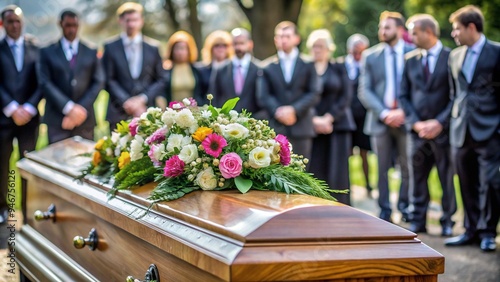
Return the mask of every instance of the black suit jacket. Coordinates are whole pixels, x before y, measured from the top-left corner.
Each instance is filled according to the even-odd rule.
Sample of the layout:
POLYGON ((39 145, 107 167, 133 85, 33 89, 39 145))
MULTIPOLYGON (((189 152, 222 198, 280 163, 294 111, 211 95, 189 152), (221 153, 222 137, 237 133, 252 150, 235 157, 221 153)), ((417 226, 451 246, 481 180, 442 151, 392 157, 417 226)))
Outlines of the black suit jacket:
MULTIPOLYGON (((353 79, 349 78, 349 76, 348 76, 352 94, 351 105, 350 104, 351 110, 351 111, 355 120, 362 120, 364 123, 364 120, 366 116, 366 110, 365 108, 359 99, 357 94, 359 85, 359 73, 360 69, 359 68, 358 75, 353 79)), ((340 57, 337 59, 337 63, 343 65, 346 72, 350 71, 345 60, 345 57, 340 57)))
POLYGON ((123 110, 123 105, 126 100, 143 92, 148 98, 148 106, 153 106, 157 96, 165 93, 165 71, 162 66, 162 61, 158 49, 155 45, 154 40, 143 36, 142 48, 143 52, 142 69, 137 79, 132 78, 129 68, 122 39, 120 37, 104 45, 103 63, 106 79, 106 83, 105 88, 108 92, 110 96, 107 118, 112 124, 131 117, 123 110))
POLYGON ((447 64, 450 52, 449 48, 443 47, 437 59, 434 71, 426 82, 425 80, 424 69, 422 60, 423 58, 421 49, 417 49, 411 52, 406 55, 406 61, 401 84, 401 89, 399 98, 400 104, 405 113, 405 123, 407 131, 411 132, 414 124, 419 121, 423 121, 431 119, 435 119, 439 121, 444 129, 448 129, 449 123, 449 118, 452 104, 451 100, 449 82, 448 84, 449 76, 447 64))
POLYGON ((220 107, 228 100, 235 97, 240 97, 239 101, 235 108, 236 111, 241 111, 243 108, 252 113, 257 113, 260 108, 257 104, 256 91, 256 85, 257 75, 259 70, 255 63, 250 62, 243 86, 242 93, 238 96, 237 96, 235 92, 233 72, 233 63, 231 62, 216 71, 214 82, 209 92, 214 95, 213 106, 220 107))
POLYGON ((257 89, 258 105, 266 110, 270 117, 270 126, 275 129, 276 134, 284 134, 293 138, 308 138, 315 137, 315 133, 312 120, 315 114, 314 108, 320 97, 320 82, 312 63, 307 63, 298 55, 295 65, 292 77, 288 84, 283 75, 279 59, 276 59, 263 69, 263 74, 258 83, 257 89), (286 126, 274 119, 275 112, 277 108, 285 105, 292 105, 296 111, 297 121, 293 126, 286 126))
POLYGON ((449 63, 450 73, 452 77, 451 84, 453 91, 453 104, 451 112, 450 129, 450 144, 455 147, 462 147, 465 139, 466 131, 468 131, 473 139, 479 142, 487 140, 496 132, 500 134, 500 44, 487 40, 479 56, 471 83, 468 83, 462 71, 462 67, 467 48, 466 46, 462 46, 451 51, 448 63, 449 63))
MULTIPOLYGON (((38 81, 36 71, 36 65, 39 55, 39 49, 30 38, 25 37, 24 44, 24 61, 22 70, 19 73, 16 68, 15 61, 11 50, 5 38, 0 41, 0 98, 1 102, 0 117, 0 125, 12 127, 16 126, 11 117, 6 117, 2 109, 13 101, 17 101, 21 105, 27 102, 36 108, 42 96, 38 86, 38 81)), ((39 119, 38 115, 31 120, 37 123, 39 119)))
POLYGON ((46 100, 45 113, 43 121, 50 126, 61 128, 62 120, 64 118, 63 109, 66 104, 71 101, 84 107, 87 111, 88 115, 87 120, 80 126, 85 127, 94 127, 96 123, 93 104, 98 94, 104 85, 104 74, 101 66, 100 61, 97 57, 97 51, 80 42, 78 48, 78 52, 74 69, 70 69, 69 62, 64 53, 61 41, 60 41, 40 50, 40 62, 38 70, 40 86, 46 100))

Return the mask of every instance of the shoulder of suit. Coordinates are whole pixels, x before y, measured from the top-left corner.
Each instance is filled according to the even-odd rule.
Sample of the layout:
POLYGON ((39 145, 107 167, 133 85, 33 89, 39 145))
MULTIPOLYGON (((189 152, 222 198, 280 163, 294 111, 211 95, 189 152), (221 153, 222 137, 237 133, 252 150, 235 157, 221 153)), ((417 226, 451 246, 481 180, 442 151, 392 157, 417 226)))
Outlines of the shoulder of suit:
POLYGON ((143 35, 143 42, 150 46, 158 48, 160 46, 160 42, 157 40, 143 35))
POLYGON ((412 50, 408 52, 404 55, 406 61, 407 60, 408 60, 415 57, 419 56, 421 53, 421 49, 415 49, 413 50, 412 50))
POLYGON ((301 53, 300 52, 299 57, 304 63, 310 63, 314 62, 314 58, 311 55, 307 54, 301 53))
POLYGON ((276 63, 278 63, 279 59, 277 55, 275 54, 267 58, 262 61, 261 62, 261 67, 264 68, 265 68, 271 64, 276 63))
POLYGON ((34 36, 30 34, 25 34, 24 36, 25 44, 37 47, 39 48, 40 47, 38 39, 34 36))
POLYGON ((384 51, 386 44, 384 43, 380 43, 378 44, 373 46, 367 49, 363 52, 363 55, 366 57, 371 56, 382 53, 384 51))
POLYGON ((85 47, 92 50, 96 50, 97 49, 97 45, 94 43, 86 40, 80 39, 80 44, 85 47))
POLYGON ((119 35, 115 35, 115 36, 109 38, 105 40, 104 45, 104 47, 115 44, 117 44, 121 39, 119 35))
POLYGON ((466 50, 467 46, 460 46, 458 47, 457 47, 452 50, 451 49, 450 56, 454 56, 458 53, 463 52, 465 48, 466 50))

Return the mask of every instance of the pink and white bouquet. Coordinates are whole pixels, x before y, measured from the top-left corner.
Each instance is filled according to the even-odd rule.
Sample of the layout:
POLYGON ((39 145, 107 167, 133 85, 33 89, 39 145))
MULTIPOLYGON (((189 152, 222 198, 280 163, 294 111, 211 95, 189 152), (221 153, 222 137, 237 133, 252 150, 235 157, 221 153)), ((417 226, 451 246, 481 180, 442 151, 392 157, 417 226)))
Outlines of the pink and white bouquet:
MULTIPOLYGON (((95 157, 82 176, 89 174, 105 176, 112 175, 113 191, 134 188, 152 181, 158 182, 150 197, 153 201, 174 200, 194 190, 218 190, 236 188, 244 194, 251 189, 279 191, 289 193, 307 194, 333 200, 331 192, 323 181, 316 179, 304 171, 307 160, 294 154, 286 136, 276 135, 273 129, 269 127, 267 121, 254 119, 246 112, 239 113, 233 110, 239 98, 234 98, 226 102, 222 108, 216 108, 211 105, 197 106, 193 99, 185 99, 181 102, 172 102, 166 110, 158 108, 150 108, 139 117, 128 122, 122 121, 110 138, 99 140, 96 145, 96 152, 103 153, 102 144, 107 144, 112 157, 105 163, 97 163, 95 157)), ((209 93, 208 100, 213 97, 209 93)))

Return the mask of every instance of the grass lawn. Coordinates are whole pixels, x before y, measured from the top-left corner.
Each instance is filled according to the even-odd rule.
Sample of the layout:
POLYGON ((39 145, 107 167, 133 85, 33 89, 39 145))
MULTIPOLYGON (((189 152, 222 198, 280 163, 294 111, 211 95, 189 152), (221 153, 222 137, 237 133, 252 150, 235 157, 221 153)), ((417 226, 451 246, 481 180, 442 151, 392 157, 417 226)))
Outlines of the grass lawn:
MULTIPOLYGON (((108 134, 109 134, 109 126, 106 120, 106 110, 109 94, 103 90, 99 95, 94 104, 96 114, 97 126, 95 132, 95 138, 98 139, 108 134)), ((361 165, 361 157, 358 155, 353 155, 350 159, 350 175, 351 185, 355 185, 364 187, 366 186, 361 165)), ((429 178, 429 185, 431 197, 431 201, 440 202, 442 192, 436 169, 434 167, 429 178)), ((373 154, 369 154, 369 180, 372 187, 376 188, 377 180, 377 169, 376 156, 373 154)), ((47 128, 45 124, 41 124, 36 149, 38 150, 46 147, 48 143, 47 128)), ((390 190, 398 192, 400 181, 401 180, 390 177, 389 182, 390 190)), ((19 158, 16 145, 15 150, 16 153, 12 154, 10 161, 11 168, 15 168, 15 164, 19 158)), ((456 188, 457 202, 460 208, 462 205, 459 188, 456 188)), ((20 189, 17 189, 17 207, 20 208, 20 189)), ((16 172, 16 177, 17 183, 16 187, 20 187, 20 176, 18 172, 16 172)), ((42 101, 39 106, 40 113, 43 114, 44 103, 42 101)), ((458 187, 458 182, 455 176, 455 187, 458 187)))

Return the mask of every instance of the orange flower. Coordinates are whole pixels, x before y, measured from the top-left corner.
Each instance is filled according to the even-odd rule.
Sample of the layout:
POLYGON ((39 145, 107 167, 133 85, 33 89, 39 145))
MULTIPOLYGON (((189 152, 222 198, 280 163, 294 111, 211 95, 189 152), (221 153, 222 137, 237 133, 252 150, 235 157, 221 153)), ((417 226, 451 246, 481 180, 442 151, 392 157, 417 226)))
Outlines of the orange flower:
POLYGON ((199 142, 202 142, 206 137, 208 135, 213 133, 213 131, 211 128, 205 127, 199 127, 194 134, 192 134, 193 139, 194 139, 199 142))
POLYGON ((95 149, 97 150, 101 150, 103 145, 105 141, 104 139, 100 139, 95 145, 95 149))
POLYGON ((92 162, 93 166, 98 166, 101 161, 101 154, 97 151, 96 150, 93 154, 93 157, 92 162))
POLYGON ((118 157, 118 165, 119 169, 121 169, 126 166, 126 165, 130 163, 130 161, 131 161, 129 152, 122 152, 120 155, 119 159, 118 157))

